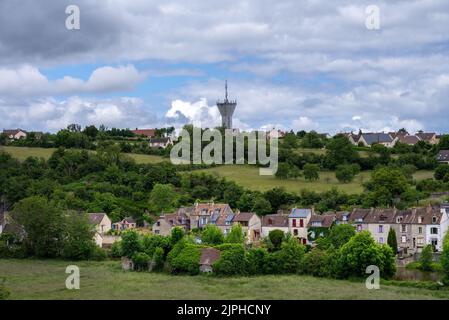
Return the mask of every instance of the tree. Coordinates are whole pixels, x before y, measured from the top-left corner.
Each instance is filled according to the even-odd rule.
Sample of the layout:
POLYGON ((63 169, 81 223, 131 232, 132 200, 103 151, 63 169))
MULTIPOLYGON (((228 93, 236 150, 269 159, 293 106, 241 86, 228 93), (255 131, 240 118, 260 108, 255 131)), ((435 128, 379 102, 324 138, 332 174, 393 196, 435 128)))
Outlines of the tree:
POLYGON ((276 229, 269 232, 269 239, 273 246, 273 249, 276 250, 280 249, 283 241, 284 241, 285 237, 284 231, 276 229))
POLYGON ((387 244, 391 247, 394 253, 396 254, 398 249, 397 240, 395 229, 391 228, 390 227, 387 240, 387 244))
POLYGON ((121 247, 122 254, 126 257, 131 258, 137 253, 141 251, 142 251, 142 245, 140 241, 139 235, 136 231, 132 230, 128 230, 122 234, 121 247))
POLYGON ((53 202, 49 202, 45 197, 34 196, 19 201, 14 207, 12 214, 13 219, 16 224, 23 227, 25 236, 24 241, 27 248, 30 253, 39 257, 55 257, 59 255, 63 246, 64 234, 64 226, 65 222, 62 210, 53 202))
POLYGON ((242 227, 239 223, 233 225, 230 231, 227 235, 225 239, 225 242, 228 243, 233 243, 242 244, 244 240, 244 236, 243 232, 242 227))
POLYGON ((176 194, 171 184, 160 184, 158 183, 154 185, 153 189, 150 194, 150 206, 152 210, 158 214, 162 212, 165 212, 173 210, 174 203, 176 198, 176 194))
POLYGON ((438 150, 449 150, 449 136, 447 133, 440 138, 438 145, 438 150))
POLYGON ((93 139, 95 139, 99 131, 98 130, 95 126, 96 125, 89 125, 91 126, 86 126, 83 132, 84 134, 93 139))
POLYGON ((319 179, 319 173, 320 167, 318 166, 320 165, 307 163, 308 164, 305 164, 303 168, 304 172, 304 175, 305 179, 310 181, 319 179))
POLYGON ((433 248, 432 245, 426 245, 423 249, 421 253, 420 260, 419 258, 420 264, 420 268, 424 271, 432 271, 433 252, 433 248))
POLYGON ((374 206, 381 205, 392 205, 394 200, 402 195, 406 191, 410 188, 410 184, 408 182, 406 178, 400 169, 384 167, 380 167, 372 173, 370 181, 366 184, 366 188, 371 192, 371 201, 370 205, 374 206))
POLYGON ((449 232, 446 232, 446 233, 443 240, 443 250, 440 258, 442 267, 444 274, 444 278, 443 280, 446 285, 449 285, 449 232))
POLYGON ((254 201, 254 205, 252 209, 252 211, 261 216, 268 214, 272 212, 272 207, 270 202, 263 197, 261 196, 254 201))
POLYGON ((447 176, 449 173, 449 165, 445 164, 440 164, 436 169, 434 175, 434 176, 436 180, 444 180, 447 176))
POLYGON ((297 136, 293 133, 287 133, 283 139, 283 142, 282 146, 288 148, 296 148, 297 146, 297 136))
POLYGON ((340 224, 336 225, 333 225, 330 230, 328 235, 323 239, 327 239, 328 243, 334 247, 334 248, 338 249, 348 242, 352 237, 356 234, 354 226, 353 226, 349 224, 340 224))
POLYGON ((222 244, 224 240, 224 237, 222 232, 217 226, 212 224, 207 224, 209 225, 206 225, 201 234, 201 239, 203 243, 211 245, 215 245, 222 244))
POLYGON ((302 139, 301 144, 302 147, 305 148, 321 148, 325 145, 324 144, 320 136, 317 132, 313 131, 309 131, 311 132, 305 134, 302 139))
POLYGON ((87 214, 82 214, 75 212, 70 212, 66 219, 67 219, 66 236, 65 234, 64 241, 63 256, 68 259, 83 260, 90 259, 97 246, 93 240, 95 232, 93 227, 89 220, 87 214))
POLYGON ((290 167, 290 166, 288 163, 282 162, 280 163, 279 163, 277 172, 275 174, 276 177, 280 179, 287 179, 289 175, 290 167))
POLYGON ((352 182, 356 174, 356 170, 354 170, 354 166, 352 165, 338 165, 336 169, 336 177, 340 182, 345 183, 347 183, 352 182))
POLYGON ((171 234, 170 241, 171 245, 173 246, 181 240, 184 236, 184 232, 183 228, 179 227, 175 227, 171 230, 171 234))
POLYGON ((71 132, 81 132, 81 126, 78 124, 71 124, 67 126, 67 130, 69 130, 71 132))
POLYGON ((358 158, 358 153, 354 150, 353 146, 346 136, 338 135, 334 137, 327 143, 326 148, 325 167, 331 169, 335 169, 338 165, 347 163, 351 163, 355 162, 358 158))

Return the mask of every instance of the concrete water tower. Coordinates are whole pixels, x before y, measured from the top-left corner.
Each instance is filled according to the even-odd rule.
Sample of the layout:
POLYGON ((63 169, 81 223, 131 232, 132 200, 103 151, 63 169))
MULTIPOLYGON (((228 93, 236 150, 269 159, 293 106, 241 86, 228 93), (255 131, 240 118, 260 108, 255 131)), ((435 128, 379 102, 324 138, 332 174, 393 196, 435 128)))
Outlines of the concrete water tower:
POLYGON ((226 129, 232 129, 232 116, 235 110, 237 104, 236 100, 228 100, 228 93, 227 80, 225 83, 225 99, 222 101, 218 100, 217 102, 217 106, 222 117, 222 126, 226 129))

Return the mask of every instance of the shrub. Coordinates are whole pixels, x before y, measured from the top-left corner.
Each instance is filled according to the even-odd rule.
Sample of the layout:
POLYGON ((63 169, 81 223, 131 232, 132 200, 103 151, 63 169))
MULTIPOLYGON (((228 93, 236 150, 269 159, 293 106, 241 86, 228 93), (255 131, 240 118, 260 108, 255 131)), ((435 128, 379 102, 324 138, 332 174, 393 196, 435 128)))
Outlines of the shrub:
POLYGON ((102 261, 106 259, 108 255, 106 250, 103 249, 99 247, 95 246, 91 254, 90 259, 97 261, 102 261))
POLYGON ((383 255, 383 260, 382 269, 380 270, 382 277, 386 278, 390 278, 394 276, 396 272, 396 254, 393 250, 389 245, 381 245, 380 247, 382 255, 383 255))
POLYGON ((245 258, 246 266, 247 273, 250 275, 256 275, 265 273, 266 266, 268 256, 268 252, 266 249, 262 248, 252 248, 252 249, 247 250, 245 258))
POLYGON ((201 234, 201 239, 204 244, 215 245, 223 243, 224 239, 223 233, 222 232, 217 226, 212 224, 208 224, 204 229, 201 234))
POLYGON ((231 249, 222 251, 220 259, 213 264, 213 270, 215 274, 222 275, 241 275, 245 274, 246 270, 245 259, 245 251, 243 246, 235 246, 231 249))
POLYGON ((228 243, 235 243, 240 244, 244 242, 244 236, 242 228, 242 227, 239 223, 234 225, 233 225, 230 231, 227 235, 225 239, 225 242, 228 243))
MULTIPOLYGON (((180 273, 187 273, 191 275, 195 275, 199 273, 199 264, 201 253, 201 247, 190 243, 186 243, 180 247, 178 254, 171 256, 170 263, 171 272, 175 274, 180 273)), ((175 247, 180 243, 178 243, 175 247)))
MULTIPOLYGON (((168 252, 172 246, 171 244, 173 238, 171 237, 166 237, 159 235, 145 235, 142 240, 143 251, 149 255, 151 257, 153 256, 155 251, 158 247, 163 249, 164 250, 164 254, 168 253, 168 252)), ((180 238, 180 239, 175 242, 178 243, 183 237, 180 238)), ((174 243, 173 246, 175 245, 174 243)))
POLYGON ((170 243, 172 246, 174 245, 180 240, 184 237, 184 230, 180 227, 174 227, 171 232, 170 243))
POLYGON ((321 277, 328 276, 330 273, 329 269, 327 265, 328 261, 326 251, 315 248, 305 254, 302 260, 301 265, 301 272, 308 275, 317 276, 321 277))
POLYGON ((433 247, 430 245, 426 245, 423 249, 419 260, 420 264, 420 268, 424 271, 432 271, 433 250, 433 247))
POLYGON ((154 250, 153 261, 154 265, 153 270, 156 271, 160 271, 163 269, 164 263, 164 249, 160 247, 159 247, 154 250))
POLYGON ((123 256, 122 251, 121 245, 121 241, 117 241, 112 244, 110 252, 110 256, 113 258, 119 258, 123 256))
POLYGON ((444 274, 444 278, 443 280, 446 285, 449 285, 449 232, 446 232, 446 234, 443 240, 443 249, 442 254, 440 260, 441 260, 441 264, 444 274))
POLYGON ((282 244, 281 248, 282 249, 272 254, 276 255, 278 262, 278 267, 279 273, 298 273, 300 270, 302 257, 304 256, 306 250, 305 246, 298 243, 297 240, 292 238, 282 244))
POLYGON ((280 249, 283 241, 284 241, 285 237, 285 235, 283 231, 281 230, 274 230, 270 231, 268 236, 270 241, 273 246, 273 249, 276 250, 280 249))
POLYGON ((121 245, 123 257, 124 256, 131 258, 138 252, 142 251, 142 245, 140 241, 139 236, 137 232, 133 230, 125 231, 122 235, 121 245))
POLYGON ((397 252, 397 247, 398 249, 396 233, 394 229, 392 228, 391 227, 388 234, 387 243, 392 249, 395 255, 397 252))
POLYGON ((134 264, 134 269, 138 271, 148 270, 148 264, 150 260, 150 257, 145 253, 141 252, 137 252, 132 256, 132 260, 134 264))
POLYGON ((362 231, 353 237, 344 245, 340 248, 340 257, 338 267, 339 276, 346 278, 351 276, 362 277, 366 275, 366 267, 372 265, 378 266, 380 270, 382 270, 384 257, 381 251, 380 246, 376 244, 370 233, 367 231, 362 231))

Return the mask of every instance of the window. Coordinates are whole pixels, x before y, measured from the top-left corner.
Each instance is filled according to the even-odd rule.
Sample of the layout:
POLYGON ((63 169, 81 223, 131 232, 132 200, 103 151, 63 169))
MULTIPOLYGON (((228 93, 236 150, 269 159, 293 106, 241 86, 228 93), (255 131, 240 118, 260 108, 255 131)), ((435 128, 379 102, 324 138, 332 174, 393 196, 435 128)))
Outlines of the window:
POLYGON ((342 219, 343 221, 347 221, 347 216, 345 215, 343 215, 342 219))
POLYGON ((438 228, 434 227, 433 227, 429 230, 432 231, 429 233, 434 234, 438 234, 438 228))
POLYGON ((378 227, 378 231, 379 233, 383 233, 383 225, 379 225, 378 227))
POLYGON ((294 229, 294 236, 298 236, 298 230, 296 229, 294 229))
POLYGON ((202 225, 207 224, 207 218, 206 217, 202 217, 201 220, 201 224, 204 224, 202 225))
POLYGON ((401 242, 404 243, 408 242, 407 241, 407 237, 406 236, 402 236, 401 238, 401 242))
POLYGON ((357 230, 358 232, 362 231, 362 225, 357 225, 357 230))
POLYGON ((418 233, 421 234, 422 234, 422 227, 419 227, 418 229, 418 233))
POLYGON ((383 237, 380 237, 378 242, 381 244, 385 243, 384 242, 384 241, 383 237))
POLYGON ((292 219, 292 226, 295 227, 296 227, 296 219, 292 219))
POLYGON ((436 224, 435 223, 437 222, 437 218, 438 217, 434 216, 432 218, 432 223, 436 224))
POLYGON ((418 219, 418 223, 422 223, 423 219, 422 216, 419 216, 418 219))
POLYGON ((304 226, 304 220, 302 219, 300 219, 300 227, 303 228, 304 226))
POLYGON ((402 217, 399 217, 396 219, 397 223, 401 223, 403 219, 402 217))
POLYGON ((160 221, 157 221, 157 225, 159 228, 160 224, 160 221))
POLYGON ((155 234, 159 234, 160 232, 160 230, 154 230, 155 234))
POLYGON ((406 231, 407 233, 407 225, 403 225, 405 224, 401 225, 401 232, 405 233, 406 231))

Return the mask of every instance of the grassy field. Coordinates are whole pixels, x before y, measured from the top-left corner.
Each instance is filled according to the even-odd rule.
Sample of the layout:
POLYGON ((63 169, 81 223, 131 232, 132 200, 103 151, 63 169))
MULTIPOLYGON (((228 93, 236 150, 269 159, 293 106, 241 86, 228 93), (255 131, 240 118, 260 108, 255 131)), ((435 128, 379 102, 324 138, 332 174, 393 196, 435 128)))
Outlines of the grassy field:
MULTIPOLYGON (((32 156, 41 158, 48 159, 56 149, 52 148, 40 148, 18 147, 4 146, 0 146, 0 150, 7 151, 5 152, 9 153, 14 157, 20 160, 24 160, 28 157, 32 156)), ((150 163, 157 163, 163 161, 163 158, 158 156, 153 155, 133 154, 126 154, 133 158, 137 163, 141 163, 145 164, 150 163)))
POLYGON ((437 291, 388 285, 381 285, 380 290, 367 290, 364 283, 293 275, 285 276, 270 276, 217 278, 209 276, 173 276, 165 274, 126 272, 120 269, 120 262, 116 261, 96 262, 71 262, 56 260, 0 260, 0 277, 6 277, 6 285, 11 293, 10 299, 178 299, 186 300, 197 299, 201 300, 258 299, 289 299, 293 300, 304 299, 449 299, 449 291, 437 291), (66 290, 65 285, 65 280, 68 275, 65 271, 65 267, 72 264, 79 266, 80 270, 80 290, 66 290))
MULTIPOLYGON (((371 172, 365 171, 356 176, 353 182, 345 184, 338 182, 334 172, 320 172, 320 180, 310 182, 301 177, 297 179, 283 180, 278 179, 274 176, 260 176, 257 168, 253 166, 241 165, 229 165, 200 170, 203 172, 214 173, 234 181, 240 185, 253 190, 265 191, 274 187, 282 187, 291 192, 298 192, 302 189, 309 189, 319 192, 328 190, 334 187, 349 193, 359 193, 363 191, 362 183, 370 179, 371 172)), ((416 173, 415 178, 420 180, 425 178, 432 177, 433 173, 430 171, 420 171, 416 173)))

